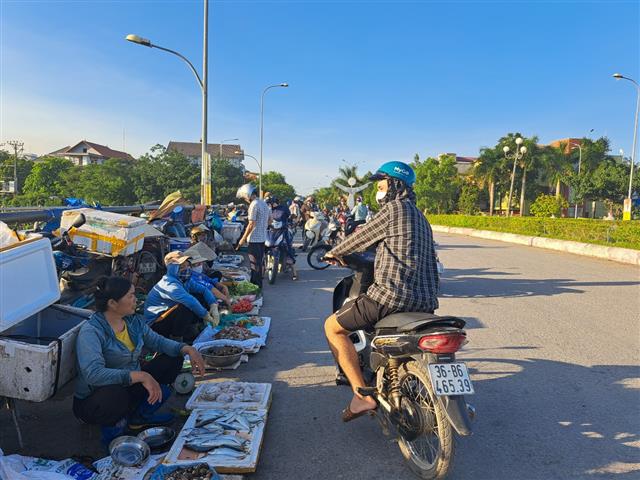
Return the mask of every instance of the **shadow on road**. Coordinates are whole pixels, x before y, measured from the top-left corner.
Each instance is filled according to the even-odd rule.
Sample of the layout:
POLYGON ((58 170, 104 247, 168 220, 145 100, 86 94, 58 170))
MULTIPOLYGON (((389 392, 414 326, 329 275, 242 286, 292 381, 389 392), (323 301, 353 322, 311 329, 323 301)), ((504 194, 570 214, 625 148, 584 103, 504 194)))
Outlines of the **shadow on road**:
MULTIPOLYGON (((506 359, 486 357, 474 358, 475 351, 469 349, 462 355, 470 367, 477 393, 472 400, 478 410, 478 420, 475 437, 465 442, 458 471, 462 472, 467 468, 474 469, 477 478, 507 479, 570 478, 640 478, 640 366, 599 365, 588 367, 568 363, 539 359, 506 359), (483 465, 467 464, 473 458, 484 458, 483 465)), ((537 347, 505 347, 520 349, 537 347)))
POLYGON ((548 296, 570 293, 570 294, 580 294, 586 291, 580 287, 608 287, 640 285, 640 281, 618 281, 584 282, 568 279, 549 278, 545 279, 535 279, 517 278, 518 274, 505 272, 497 272, 487 268, 474 268, 472 269, 446 269, 441 281, 441 297, 464 298, 490 298, 513 297, 548 296), (508 278, 496 278, 502 276, 508 276, 508 278))

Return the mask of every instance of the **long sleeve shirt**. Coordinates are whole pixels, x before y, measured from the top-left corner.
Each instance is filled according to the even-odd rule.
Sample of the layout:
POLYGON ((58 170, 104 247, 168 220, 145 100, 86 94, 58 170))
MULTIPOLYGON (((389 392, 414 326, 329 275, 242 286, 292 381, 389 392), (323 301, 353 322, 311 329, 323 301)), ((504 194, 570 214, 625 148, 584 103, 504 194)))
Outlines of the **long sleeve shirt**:
POLYGON ((425 217, 410 199, 396 199, 385 204, 377 215, 332 250, 331 254, 338 257, 365 250, 376 244, 374 282, 367 291, 367 295, 377 302, 397 311, 431 311, 438 308, 439 277, 431 227, 425 217))

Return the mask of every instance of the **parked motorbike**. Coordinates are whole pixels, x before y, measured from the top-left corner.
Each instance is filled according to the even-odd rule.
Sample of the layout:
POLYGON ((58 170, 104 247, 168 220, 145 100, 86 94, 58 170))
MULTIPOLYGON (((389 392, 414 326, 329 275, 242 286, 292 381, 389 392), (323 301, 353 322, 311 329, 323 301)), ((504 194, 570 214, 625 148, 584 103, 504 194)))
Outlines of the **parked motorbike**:
POLYGON ((288 248, 285 237, 288 226, 282 221, 273 220, 267 231, 267 235, 265 243, 266 250, 265 255, 265 267, 269 284, 275 283, 277 276, 279 272, 283 273, 288 272, 295 276, 295 271, 293 265, 287 261, 289 257, 288 252, 288 248))
POLYGON ((321 242, 323 234, 328 225, 327 219, 323 213, 318 211, 311 212, 311 218, 305 222, 302 251, 306 251, 308 248, 312 247, 321 242))
MULTIPOLYGON (((370 334, 363 331, 354 332, 350 337, 356 348, 368 387, 358 390, 362 395, 371 396, 378 402, 377 416, 386 436, 393 430, 402 453, 412 471, 421 479, 443 479, 452 466, 454 454, 454 432, 463 437, 471 435, 471 420, 475 415, 475 409, 466 402, 466 396, 475 392, 465 363, 456 361, 455 354, 466 342, 465 321, 457 317, 415 312, 404 312, 387 316, 375 325, 374 332, 370 334)), ((365 292, 373 280, 373 253, 346 255, 342 260, 354 272, 341 280, 335 288, 333 296, 333 311, 337 311, 346 302, 365 292)), ((345 384, 346 379, 338 369, 337 384, 345 384)))
POLYGON ((333 218, 330 222, 328 227, 325 231, 322 242, 314 246, 309 252, 307 256, 307 261, 310 266, 317 270, 322 270, 328 268, 330 264, 323 260, 324 255, 348 236, 352 234, 356 230, 358 226, 366 222, 363 221, 354 221, 352 216, 346 214, 343 220, 333 218))

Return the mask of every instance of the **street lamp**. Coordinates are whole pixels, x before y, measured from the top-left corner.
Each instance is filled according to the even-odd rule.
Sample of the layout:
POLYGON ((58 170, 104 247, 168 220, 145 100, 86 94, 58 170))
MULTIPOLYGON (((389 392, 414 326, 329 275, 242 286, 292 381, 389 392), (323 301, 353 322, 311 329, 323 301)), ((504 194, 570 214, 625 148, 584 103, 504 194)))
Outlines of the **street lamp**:
POLYGON ((638 126, 638 119, 640 108, 640 85, 634 80, 628 77, 626 77, 618 73, 616 73, 612 76, 618 80, 622 79, 627 80, 633 83, 637 90, 637 101, 636 106, 634 128, 633 143, 631 155, 630 175, 628 197, 625 201, 623 217, 623 220, 631 220, 632 201, 631 197, 632 193, 632 185, 636 151, 638 126))
POLYGON ((261 165, 257 158, 242 151, 235 151, 234 154, 238 155, 242 154, 241 155, 252 158, 257 164, 260 170, 261 170, 261 165))
MULTIPOLYGON (((574 143, 569 143, 571 150, 575 150, 577 147, 579 150, 579 157, 578 174, 578 178, 580 177, 581 171, 582 149, 580 144, 574 143)), ((576 198, 575 205, 575 211, 574 218, 577 218, 578 207, 578 203, 576 198)))
POLYGON ((202 79, 198 74, 192 63, 185 57, 181 54, 170 49, 153 44, 150 40, 131 33, 125 37, 127 41, 140 45, 165 51, 181 58, 189 67, 195 76, 202 93, 202 118, 201 147, 201 204, 206 205, 211 205, 211 176, 210 163, 207 154, 207 122, 208 118, 207 105, 208 83, 208 0, 204 0, 203 44, 203 56, 202 79))
POLYGON ((504 155, 507 160, 513 159, 513 165, 508 201, 508 208, 507 217, 511 217, 511 206, 517 162, 523 158, 527 151, 527 147, 521 144, 525 141, 520 137, 515 138, 516 149, 513 153, 509 153, 510 149, 508 146, 504 146, 503 149, 504 155))
POLYGON ((262 176, 263 154, 263 133, 264 103, 264 98, 266 93, 269 89, 281 87, 285 88, 289 87, 288 83, 279 83, 281 84, 273 85, 269 86, 264 89, 261 96, 261 109, 260 132, 260 159, 259 166, 260 170, 259 183, 259 190, 260 198, 262 198, 262 176))

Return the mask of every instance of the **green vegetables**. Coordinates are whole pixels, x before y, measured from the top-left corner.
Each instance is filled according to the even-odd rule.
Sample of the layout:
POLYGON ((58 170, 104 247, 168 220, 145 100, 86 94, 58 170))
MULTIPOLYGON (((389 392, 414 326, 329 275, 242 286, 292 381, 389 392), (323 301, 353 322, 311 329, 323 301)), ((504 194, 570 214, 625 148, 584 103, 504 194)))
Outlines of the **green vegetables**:
POLYGON ((246 295, 255 294, 259 292, 259 287, 254 284, 250 282, 245 280, 246 281, 237 282, 233 284, 229 287, 229 291, 232 296, 241 296, 246 295))

